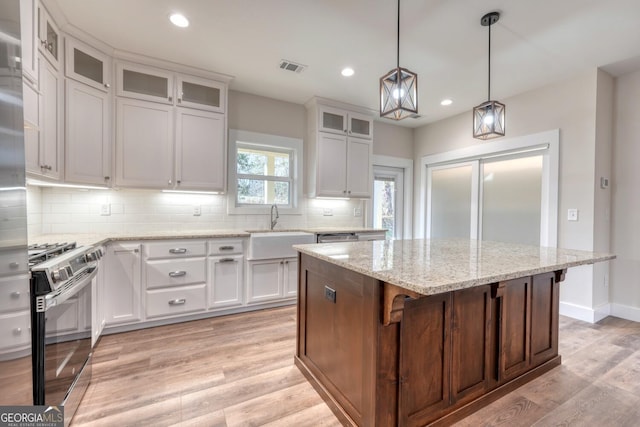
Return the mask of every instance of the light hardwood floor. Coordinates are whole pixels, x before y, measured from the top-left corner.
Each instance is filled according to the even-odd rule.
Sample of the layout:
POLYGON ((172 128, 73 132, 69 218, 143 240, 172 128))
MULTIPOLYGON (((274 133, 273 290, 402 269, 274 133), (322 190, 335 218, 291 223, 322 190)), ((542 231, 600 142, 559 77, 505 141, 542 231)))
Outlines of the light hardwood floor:
MULTIPOLYGON (((337 426, 341 425, 292 362, 295 349, 295 307, 281 308, 183 323, 103 337, 94 355, 93 380, 74 418, 72 426, 275 426, 337 426)), ((610 317, 596 325, 560 317, 560 350, 564 364, 461 421, 458 426, 640 426, 640 324, 610 317)))

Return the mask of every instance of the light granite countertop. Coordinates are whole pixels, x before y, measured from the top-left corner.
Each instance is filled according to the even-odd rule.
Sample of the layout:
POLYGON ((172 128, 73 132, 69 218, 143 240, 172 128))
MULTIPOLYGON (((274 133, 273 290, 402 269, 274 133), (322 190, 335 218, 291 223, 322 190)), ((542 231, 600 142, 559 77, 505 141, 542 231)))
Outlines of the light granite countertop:
POLYGON ((326 228, 308 228, 282 229, 276 228, 275 230, 263 229, 248 230, 238 229, 227 229, 184 231, 154 231, 135 233, 101 233, 79 234, 75 233, 65 234, 46 234, 29 236, 29 244, 38 244, 58 242, 75 242, 80 246, 87 246, 105 244, 111 241, 128 241, 151 240, 182 239, 213 238, 236 238, 249 237, 252 232, 267 232, 271 231, 275 232, 302 231, 317 234, 328 233, 340 233, 383 232, 387 230, 371 228, 328 227, 326 228))
POLYGON ((293 246, 300 252, 348 269, 401 287, 423 295, 431 295, 542 273, 613 259, 615 255, 583 251, 494 242, 458 239, 416 239, 298 245, 293 246))

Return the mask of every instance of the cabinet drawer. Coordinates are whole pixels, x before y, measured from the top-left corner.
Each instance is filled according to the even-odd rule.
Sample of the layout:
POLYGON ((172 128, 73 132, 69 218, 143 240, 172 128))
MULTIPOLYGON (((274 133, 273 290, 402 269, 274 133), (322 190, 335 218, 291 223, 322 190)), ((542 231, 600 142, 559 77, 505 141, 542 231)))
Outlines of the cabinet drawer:
POLYGON ((243 253, 243 240, 239 240, 214 240, 209 242, 209 255, 217 255, 238 254, 243 253))
POLYGON ((200 285, 158 290, 151 290, 146 292, 146 310, 147 318, 180 314, 205 310, 206 300, 205 284, 200 285))
POLYGON ((30 305, 29 290, 29 280, 27 275, 19 275, 21 276, 16 276, 0 279, 0 313, 29 309, 30 305))
POLYGON ((199 283, 204 283, 206 280, 206 267, 205 258, 191 258, 185 259, 150 261, 146 262, 146 284, 148 289, 167 287, 181 286, 199 283))
POLYGON ((1 353, 11 350, 17 350, 29 347, 31 342, 30 325, 30 310, 25 311, 13 314, 0 316, 0 322, 3 326, 0 330, 0 353, 1 353))
POLYGON ((174 258, 183 257, 204 256, 206 253, 206 241, 165 241, 163 242, 159 242, 145 243, 144 248, 145 254, 147 259, 158 258, 174 258))

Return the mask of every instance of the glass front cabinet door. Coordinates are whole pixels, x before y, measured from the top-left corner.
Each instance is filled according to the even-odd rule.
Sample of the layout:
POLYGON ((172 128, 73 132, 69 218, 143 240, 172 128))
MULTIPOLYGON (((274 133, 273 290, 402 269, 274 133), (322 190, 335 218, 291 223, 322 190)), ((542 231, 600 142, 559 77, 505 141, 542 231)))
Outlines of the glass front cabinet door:
POLYGON ((70 37, 65 37, 65 44, 66 53, 65 74, 67 77, 88 85, 105 92, 109 92, 111 87, 111 61, 108 55, 88 46, 81 42, 70 37))
POLYGON ((117 96, 132 98, 143 100, 170 104, 174 104, 173 93, 174 92, 173 85, 174 77, 173 73, 155 68, 147 67, 135 64, 117 63, 117 96))
POLYGON ((38 9, 38 36, 40 43, 40 50, 57 70, 60 57, 60 46, 61 42, 59 29, 48 13, 45 8, 40 5, 38 9))
POLYGON ((179 106, 224 113, 226 104, 224 84, 217 82, 192 76, 177 75, 177 105, 179 106))

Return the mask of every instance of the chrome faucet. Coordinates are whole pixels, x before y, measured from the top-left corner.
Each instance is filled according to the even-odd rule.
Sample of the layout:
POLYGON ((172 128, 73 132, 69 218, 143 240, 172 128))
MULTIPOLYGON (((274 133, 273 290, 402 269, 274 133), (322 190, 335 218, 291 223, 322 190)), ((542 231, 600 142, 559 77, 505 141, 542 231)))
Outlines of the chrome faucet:
POLYGON ((277 224, 277 221, 279 217, 279 214, 278 209, 276 204, 274 203, 271 207, 271 213, 270 211, 271 219, 271 226, 270 228, 272 231, 277 224), (274 216, 274 208, 275 210, 275 219, 274 216))

